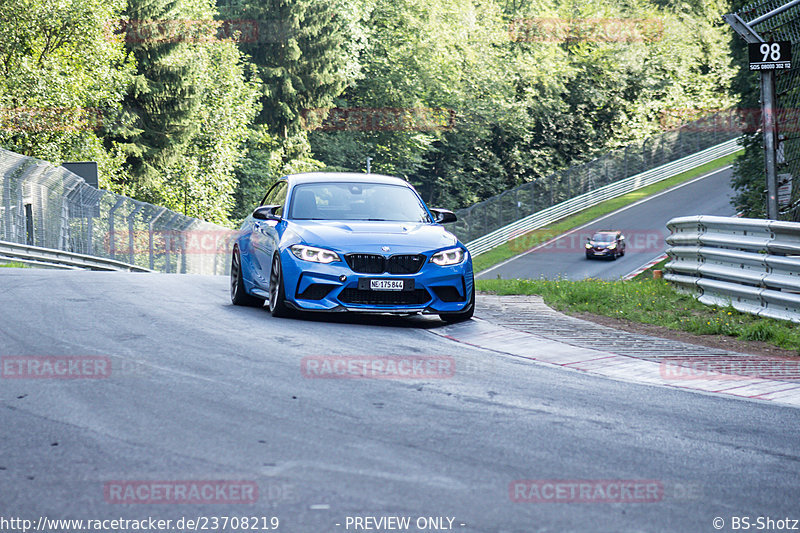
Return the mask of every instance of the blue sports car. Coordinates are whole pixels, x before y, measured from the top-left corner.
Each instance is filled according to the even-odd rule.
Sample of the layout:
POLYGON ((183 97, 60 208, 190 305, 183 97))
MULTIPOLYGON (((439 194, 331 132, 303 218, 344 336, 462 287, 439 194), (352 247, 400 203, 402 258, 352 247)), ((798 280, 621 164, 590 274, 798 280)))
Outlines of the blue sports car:
POLYGON ((412 314, 433 313, 448 322, 470 319, 474 312, 475 291, 471 257, 464 245, 440 225, 457 220, 451 211, 428 208, 413 187, 401 179, 373 174, 339 173, 306 173, 282 178, 270 188, 258 207, 244 222, 234 243, 231 268, 231 299, 235 305, 262 306, 267 299, 273 316, 287 316, 293 311, 308 311, 412 314))

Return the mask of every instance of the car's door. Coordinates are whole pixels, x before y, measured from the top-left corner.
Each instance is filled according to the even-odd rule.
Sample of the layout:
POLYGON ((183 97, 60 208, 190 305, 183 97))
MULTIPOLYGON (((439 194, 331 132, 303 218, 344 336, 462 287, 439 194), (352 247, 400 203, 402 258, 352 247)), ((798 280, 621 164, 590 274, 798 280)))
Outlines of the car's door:
MULTIPOLYGON (((254 268, 264 284, 268 286, 269 275, 272 263, 272 259, 279 242, 278 226, 280 222, 275 220, 265 220, 253 219, 253 232, 251 238, 251 243, 254 255, 254 268)), ((280 205, 275 214, 283 216, 288 187, 287 181, 280 181, 272 187, 259 205, 280 205)))

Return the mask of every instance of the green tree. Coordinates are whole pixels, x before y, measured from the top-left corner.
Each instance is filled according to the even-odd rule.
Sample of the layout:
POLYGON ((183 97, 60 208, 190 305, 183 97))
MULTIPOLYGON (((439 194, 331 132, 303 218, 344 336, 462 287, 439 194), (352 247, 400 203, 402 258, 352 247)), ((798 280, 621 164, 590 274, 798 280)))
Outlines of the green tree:
POLYGON ((124 7, 122 0, 66 0, 56 3, 44 0, 0 0, 0 133, 0 145, 9 150, 58 163, 69 160, 97 160, 103 181, 117 170, 119 163, 113 152, 105 150, 99 136, 101 128, 111 110, 118 108, 131 74, 130 67, 123 62, 124 47, 106 31, 106 21, 118 19, 124 7))
POLYGON ((267 125, 270 131, 286 138, 300 131, 302 110, 329 106, 334 98, 339 95, 345 86, 352 56, 347 52, 353 49, 347 40, 348 21, 338 8, 341 3, 337 0, 261 0, 242 2, 241 7, 242 18, 259 21, 259 42, 243 44, 243 50, 250 55, 263 81, 262 110, 256 122, 267 125))
POLYGON ((162 192, 167 179, 163 169, 173 166, 184 156, 187 145, 198 125, 196 118, 201 103, 196 81, 200 73, 185 51, 190 45, 188 35, 181 30, 180 20, 187 20, 188 9, 178 0, 128 0, 121 28, 117 28, 126 47, 128 60, 136 67, 136 73, 123 102, 123 109, 106 135, 106 144, 120 150, 125 156, 125 175, 115 183, 115 190, 142 200, 158 203, 164 200, 162 192))

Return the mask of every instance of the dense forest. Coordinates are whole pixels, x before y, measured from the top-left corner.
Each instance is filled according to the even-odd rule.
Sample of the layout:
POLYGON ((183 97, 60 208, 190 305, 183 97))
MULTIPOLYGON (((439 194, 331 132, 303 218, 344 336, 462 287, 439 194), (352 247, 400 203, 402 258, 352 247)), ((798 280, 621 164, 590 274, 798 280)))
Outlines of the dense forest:
POLYGON ((565 0, 218 0, 0 0, 0 147, 55 162, 97 160, 103 188, 218 223, 234 224, 250 211, 272 181, 287 173, 319 169, 365 171, 369 157, 372 171, 406 177, 434 205, 456 209, 674 125, 676 119, 733 105, 732 86, 735 74, 730 52, 732 34, 720 17, 729 10, 726 2, 711 0, 611 0, 600 3, 565 0))

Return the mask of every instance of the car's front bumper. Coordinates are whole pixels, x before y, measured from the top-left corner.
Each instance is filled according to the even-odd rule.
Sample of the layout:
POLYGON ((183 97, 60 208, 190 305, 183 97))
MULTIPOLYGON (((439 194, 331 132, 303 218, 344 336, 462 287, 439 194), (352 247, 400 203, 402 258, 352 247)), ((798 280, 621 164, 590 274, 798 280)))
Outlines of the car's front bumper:
POLYGON ((353 271, 344 260, 324 265, 300 260, 289 252, 281 253, 287 303, 296 309, 304 311, 411 314, 416 313, 452 313, 464 310, 469 304, 474 282, 471 259, 467 259, 458 265, 443 267, 426 262, 417 274, 364 274, 353 271), (395 291, 379 291, 359 289, 359 279, 413 280, 413 290, 395 291))
POLYGON ((613 255, 615 252, 615 250, 605 248, 598 250, 593 248, 591 249, 586 249, 586 256, 603 257, 607 257, 613 255))

